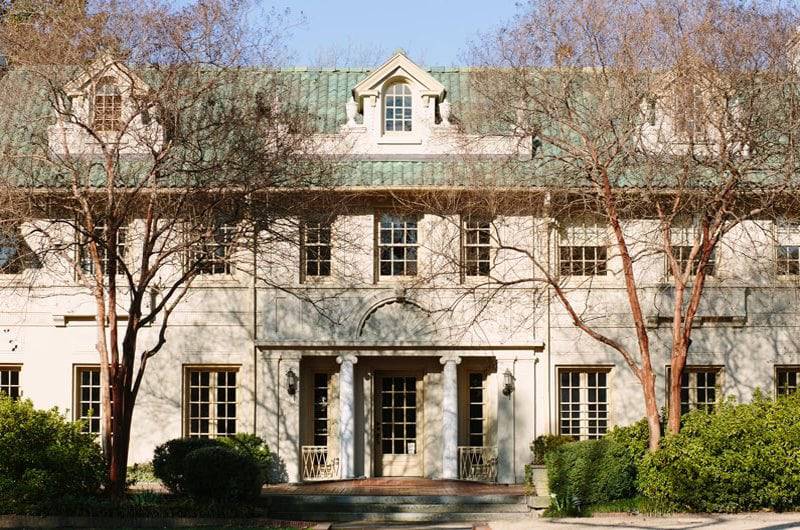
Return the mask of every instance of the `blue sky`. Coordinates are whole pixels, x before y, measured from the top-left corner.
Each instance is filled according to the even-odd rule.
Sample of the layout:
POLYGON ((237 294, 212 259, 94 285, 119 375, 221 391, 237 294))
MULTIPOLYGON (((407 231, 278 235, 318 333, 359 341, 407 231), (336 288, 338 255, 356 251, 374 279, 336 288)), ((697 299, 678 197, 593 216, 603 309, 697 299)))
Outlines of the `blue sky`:
POLYGON ((340 0, 265 0, 262 6, 289 7, 296 18, 302 13, 304 22, 291 29, 291 36, 287 44, 291 55, 288 62, 298 65, 323 66, 370 66, 384 59, 399 47, 405 49, 411 58, 428 66, 450 66, 466 64, 464 53, 470 40, 474 39, 478 31, 489 31, 512 17, 516 11, 517 0, 396 0, 392 1, 340 0))

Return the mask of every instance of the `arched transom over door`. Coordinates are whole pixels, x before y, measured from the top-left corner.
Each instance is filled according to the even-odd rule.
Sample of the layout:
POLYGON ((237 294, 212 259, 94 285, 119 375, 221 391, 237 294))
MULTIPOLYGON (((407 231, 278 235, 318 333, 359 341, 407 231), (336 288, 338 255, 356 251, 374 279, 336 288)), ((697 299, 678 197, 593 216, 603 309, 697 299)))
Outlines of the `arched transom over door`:
POLYGON ((358 338, 363 341, 386 342, 423 342, 435 340, 436 332, 436 327, 430 313, 414 303, 406 300, 393 300, 382 303, 371 309, 363 319, 359 327, 358 338))

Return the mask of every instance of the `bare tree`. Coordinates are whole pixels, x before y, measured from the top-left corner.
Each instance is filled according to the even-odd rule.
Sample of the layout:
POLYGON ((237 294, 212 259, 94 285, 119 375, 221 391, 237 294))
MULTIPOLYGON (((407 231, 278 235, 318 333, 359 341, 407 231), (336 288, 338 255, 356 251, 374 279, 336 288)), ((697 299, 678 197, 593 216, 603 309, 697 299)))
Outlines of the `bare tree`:
MULTIPOLYGON (((506 260, 525 258, 535 272, 507 277, 490 272, 469 290, 477 297, 496 297, 497 292, 527 283, 541 283, 559 301, 574 324, 584 334, 618 353, 641 385, 650 433, 650 450, 659 447, 661 420, 656 392, 652 342, 656 331, 649 324, 642 275, 645 264, 667 263, 667 274, 660 284, 671 303, 669 432, 680 429, 681 379, 709 275, 724 237, 747 220, 768 218, 792 196, 784 191, 797 180, 795 131, 797 124, 796 77, 789 48, 796 28, 794 10, 773 3, 707 2, 612 2, 588 0, 568 3, 545 0, 528 2, 519 16, 501 31, 484 37, 473 49, 472 104, 454 111, 463 126, 477 132, 505 130, 531 150, 530 160, 494 160, 481 171, 457 179, 472 192, 452 192, 446 197, 412 199, 420 208, 473 213, 484 220, 516 211, 557 222, 581 217, 609 232, 609 240, 583 243, 598 251, 590 260, 539 254, 514 239, 506 240, 493 233, 496 255, 506 260), (618 264, 633 335, 618 335, 590 317, 576 291, 591 293, 593 278, 604 273, 611 260, 618 264)), ((553 253, 559 250, 549 241, 542 245, 553 253)), ((464 266, 463 255, 453 255, 464 266)), ((551 233, 546 225, 538 233, 551 233)))
POLYGON ((2 83, 3 128, 0 149, 4 195, 3 218, 22 248, 17 256, 33 255, 46 274, 77 281, 94 300, 102 395, 101 441, 108 460, 110 492, 119 496, 125 489, 130 430, 135 402, 149 361, 166 344, 171 316, 198 276, 239 269, 258 276, 253 256, 260 245, 288 238, 278 219, 290 219, 306 209, 305 201, 319 200, 319 193, 301 193, 311 188, 322 191, 330 182, 329 164, 314 155, 312 120, 293 100, 275 65, 282 47, 280 17, 263 28, 249 26, 247 2, 221 0, 196 2, 177 9, 165 1, 93 2, 89 8, 55 9, 50 1, 24 2, 24 9, 36 8, 37 17, 15 16, 20 2, 12 4, 0 29, 0 44, 11 66, 2 83))

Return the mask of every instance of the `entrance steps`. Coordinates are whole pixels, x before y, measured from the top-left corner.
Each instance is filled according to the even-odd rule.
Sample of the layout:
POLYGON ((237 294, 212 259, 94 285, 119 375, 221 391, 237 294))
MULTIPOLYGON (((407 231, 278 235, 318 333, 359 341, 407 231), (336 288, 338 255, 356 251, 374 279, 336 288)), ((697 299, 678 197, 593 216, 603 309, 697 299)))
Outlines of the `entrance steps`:
POLYGON ((522 518, 531 513, 531 507, 537 507, 548 500, 512 494, 450 495, 357 495, 335 494, 265 494, 264 501, 268 503, 270 518, 286 520, 324 521, 336 523, 357 521, 362 522, 433 523, 467 521, 484 521, 522 518))

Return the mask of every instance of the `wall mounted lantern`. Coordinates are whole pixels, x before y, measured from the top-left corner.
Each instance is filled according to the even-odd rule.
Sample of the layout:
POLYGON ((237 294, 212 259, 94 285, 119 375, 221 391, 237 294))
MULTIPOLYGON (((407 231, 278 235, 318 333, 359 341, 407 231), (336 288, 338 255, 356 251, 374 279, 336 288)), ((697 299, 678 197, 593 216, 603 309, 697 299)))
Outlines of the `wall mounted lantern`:
POLYGON ((290 368, 286 374, 287 382, 287 391, 289 395, 293 396, 296 394, 298 385, 298 377, 296 373, 290 368))
POLYGON ((504 381, 502 393, 506 396, 510 396, 514 389, 514 377, 512 372, 507 368, 503 374, 503 383, 504 381))

